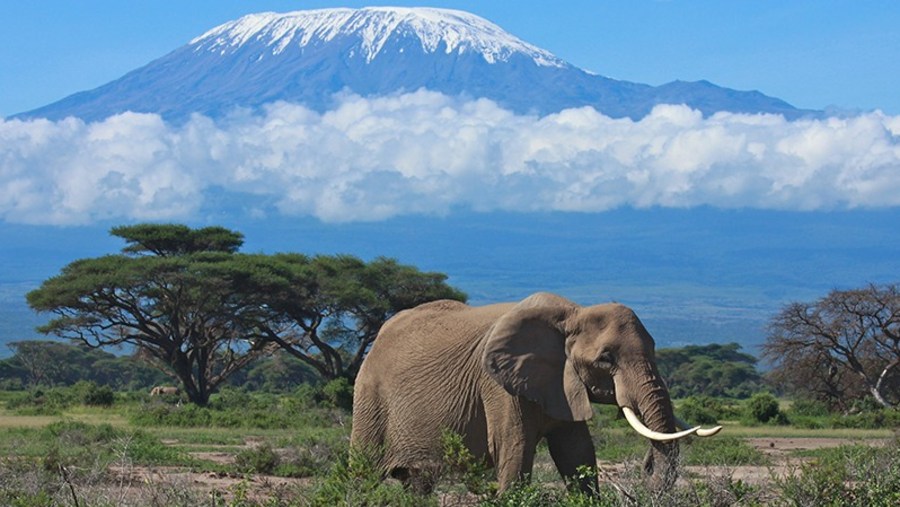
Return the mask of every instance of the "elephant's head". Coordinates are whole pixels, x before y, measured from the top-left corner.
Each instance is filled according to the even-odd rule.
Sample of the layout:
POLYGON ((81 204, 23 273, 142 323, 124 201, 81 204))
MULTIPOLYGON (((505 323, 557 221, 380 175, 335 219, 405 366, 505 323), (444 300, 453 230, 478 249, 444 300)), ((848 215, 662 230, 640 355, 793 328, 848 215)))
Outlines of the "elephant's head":
POLYGON ((708 436, 718 431, 695 428, 679 432, 667 388, 656 367, 654 341, 632 310, 617 303, 583 307, 553 294, 539 293, 524 300, 498 320, 488 335, 482 363, 487 372, 511 394, 520 395, 540 405, 548 415, 560 420, 577 421, 590 419, 593 412, 589 402, 617 404, 637 431, 651 440, 652 445, 644 465, 651 481, 656 487, 666 487, 674 481, 678 452, 677 439, 692 433, 708 436))

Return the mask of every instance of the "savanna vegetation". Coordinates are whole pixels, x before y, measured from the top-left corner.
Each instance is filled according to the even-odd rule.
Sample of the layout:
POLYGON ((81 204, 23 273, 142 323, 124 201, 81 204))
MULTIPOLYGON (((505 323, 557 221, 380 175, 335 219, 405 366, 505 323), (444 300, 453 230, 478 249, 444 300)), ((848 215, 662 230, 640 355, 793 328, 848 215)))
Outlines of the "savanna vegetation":
POLYGON ((773 368, 761 373, 756 358, 733 343, 657 350, 659 371, 666 378, 680 416, 692 424, 724 424, 725 430, 716 438, 687 440, 681 449, 682 478, 672 490, 654 493, 643 486, 640 471, 646 443, 629 430, 615 407, 597 405, 592 423, 602 486, 594 498, 569 491, 556 474, 545 445, 540 447, 532 481, 498 495, 491 470, 470 455, 457 435, 444 435, 444 468, 437 495, 420 497, 381 477, 365 453, 348 451, 353 379, 381 324, 400 310, 437 298, 465 299, 465 295, 445 283, 447 277, 381 258, 368 262, 349 256, 240 254, 243 236, 227 229, 145 224, 112 229, 127 244, 119 254, 75 261, 27 296, 29 305, 54 317, 42 330, 64 340, 23 340, 10 344, 11 357, 0 361, 0 505, 147 506, 474 505, 494 506, 731 505, 841 505, 892 506, 900 504, 900 412, 897 408, 900 313, 896 286, 872 286, 853 291, 835 291, 815 303, 793 303, 773 318, 764 351, 773 368), (842 445, 781 450, 776 441, 823 440, 842 445), (151 386, 178 385, 180 392, 150 396, 151 386), (741 476, 749 466, 757 476, 741 476))
POLYGON ((307 256, 299 254, 241 254, 242 234, 216 226, 194 229, 179 225, 144 224, 112 228, 111 233, 127 242, 120 254, 74 261, 26 296, 31 308, 55 315, 40 331, 95 347, 127 346, 178 383, 193 404, 207 405, 210 395, 238 371, 275 350, 282 349, 312 367, 323 379, 353 378, 381 324, 398 311, 435 299, 466 299, 464 294, 446 284, 446 274, 425 273, 383 257, 367 263, 352 256, 307 256))
POLYGON ((888 428, 898 420, 875 429, 833 429, 828 415, 810 416, 820 422, 819 430, 787 425, 796 414, 795 407, 766 394, 743 400, 716 400, 725 430, 717 438, 689 440, 682 447, 682 480, 670 491, 654 492, 644 487, 639 470, 647 444, 620 419, 614 406, 597 407, 591 430, 598 450, 602 487, 594 499, 567 490, 558 478, 545 446, 540 446, 532 481, 498 496, 491 471, 469 454, 455 434, 444 435, 444 472, 436 495, 421 498, 382 478, 364 453, 349 453, 348 440, 352 416, 346 405, 350 387, 340 379, 324 384, 302 384, 282 392, 226 387, 214 393, 206 406, 180 402, 178 396, 152 397, 145 391, 109 391, 90 383, 0 393, 0 505, 160 506, 455 505, 579 505, 896 505, 900 492, 900 441, 888 428), (774 441, 839 438, 843 446, 797 450, 778 457, 747 439, 747 435, 774 441), (738 474, 749 467, 763 471, 756 481, 738 474), (111 393, 112 399, 96 403, 98 391, 111 393), (48 400, 54 400, 54 412, 46 411, 48 400))

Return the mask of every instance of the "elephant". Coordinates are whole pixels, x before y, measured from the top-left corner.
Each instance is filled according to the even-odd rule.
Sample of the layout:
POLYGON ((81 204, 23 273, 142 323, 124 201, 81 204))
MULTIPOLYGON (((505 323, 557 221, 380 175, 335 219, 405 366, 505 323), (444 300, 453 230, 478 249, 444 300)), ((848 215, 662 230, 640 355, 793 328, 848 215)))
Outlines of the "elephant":
POLYGON ((588 493, 597 489, 595 448, 586 422, 594 415, 591 402, 618 405, 633 427, 652 442, 642 467, 652 488, 661 489, 672 485, 677 475, 678 439, 693 434, 710 437, 722 428, 676 430, 686 425, 675 417, 666 385, 658 372, 654 357, 654 341, 634 312, 626 306, 614 303, 583 307, 555 294, 536 293, 519 302, 474 306, 451 300, 434 301, 399 313, 384 324, 362 364, 355 382, 351 447, 372 453, 383 474, 400 480, 408 487, 425 494, 431 491, 441 469, 442 436, 447 431, 458 434, 474 457, 495 468, 500 492, 530 477, 537 443, 544 438, 561 477, 588 493))
POLYGON ((170 386, 154 386, 150 392, 150 396, 158 396, 177 395, 181 393, 178 387, 170 386))

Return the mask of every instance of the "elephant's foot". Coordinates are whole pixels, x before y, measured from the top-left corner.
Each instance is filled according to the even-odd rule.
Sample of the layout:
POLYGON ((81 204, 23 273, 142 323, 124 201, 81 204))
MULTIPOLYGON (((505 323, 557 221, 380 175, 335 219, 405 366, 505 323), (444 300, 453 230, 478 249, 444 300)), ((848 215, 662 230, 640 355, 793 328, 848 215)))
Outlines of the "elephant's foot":
POLYGON ((400 481, 406 489, 416 494, 423 495, 428 495, 432 493, 438 478, 435 470, 431 467, 420 468, 408 467, 398 467, 391 470, 390 476, 400 481))

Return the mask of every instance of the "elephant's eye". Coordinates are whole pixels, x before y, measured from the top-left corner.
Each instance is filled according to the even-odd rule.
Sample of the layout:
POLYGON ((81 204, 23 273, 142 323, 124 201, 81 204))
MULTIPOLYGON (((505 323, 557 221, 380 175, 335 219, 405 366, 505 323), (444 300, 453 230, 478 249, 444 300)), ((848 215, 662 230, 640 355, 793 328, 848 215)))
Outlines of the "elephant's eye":
POLYGON ((614 359, 611 353, 607 352, 602 352, 598 357, 595 362, 599 368, 610 369, 614 366, 614 359))

